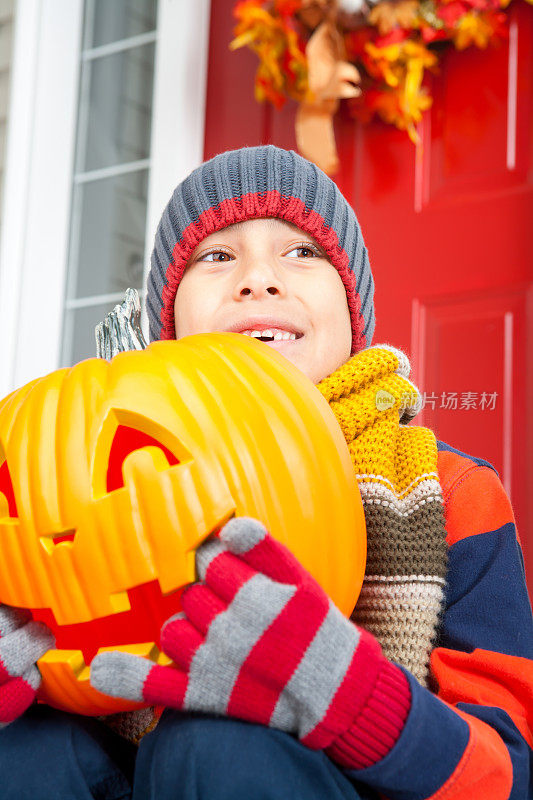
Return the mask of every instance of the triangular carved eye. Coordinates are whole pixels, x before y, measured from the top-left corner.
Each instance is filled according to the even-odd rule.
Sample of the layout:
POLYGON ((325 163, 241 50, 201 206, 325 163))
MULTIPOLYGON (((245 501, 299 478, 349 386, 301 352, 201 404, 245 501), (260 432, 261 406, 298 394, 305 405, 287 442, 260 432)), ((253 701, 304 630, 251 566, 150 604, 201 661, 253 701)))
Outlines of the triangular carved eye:
POLYGON ((163 452, 171 466, 179 463, 178 459, 168 448, 151 436, 137 429, 124 425, 119 425, 116 430, 113 439, 109 456, 107 472, 107 491, 111 492, 124 486, 122 467, 125 458, 134 451, 149 446, 156 446, 163 452))
POLYGON ((7 515, 11 518, 17 518, 18 514, 17 510, 12 482, 8 467, 7 461, 4 461, 0 466, 0 516, 2 516, 2 505, 3 495, 7 501, 7 515))

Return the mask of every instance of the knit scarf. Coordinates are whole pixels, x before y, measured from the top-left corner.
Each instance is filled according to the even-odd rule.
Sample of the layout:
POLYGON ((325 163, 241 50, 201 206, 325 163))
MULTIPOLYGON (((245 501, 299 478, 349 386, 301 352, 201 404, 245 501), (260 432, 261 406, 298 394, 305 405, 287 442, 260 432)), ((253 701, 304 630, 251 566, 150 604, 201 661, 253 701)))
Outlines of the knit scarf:
POLYGON ((389 345, 375 345, 356 354, 346 363, 317 385, 336 416, 349 448, 362 499, 367 529, 367 562, 364 584, 351 619, 372 633, 379 641, 386 657, 410 670, 423 685, 427 685, 429 655, 435 640, 444 598, 447 552, 443 497, 437 469, 437 448, 435 434, 429 428, 407 425, 421 408, 421 398, 417 388, 408 379, 410 372, 409 360, 403 352, 389 345))

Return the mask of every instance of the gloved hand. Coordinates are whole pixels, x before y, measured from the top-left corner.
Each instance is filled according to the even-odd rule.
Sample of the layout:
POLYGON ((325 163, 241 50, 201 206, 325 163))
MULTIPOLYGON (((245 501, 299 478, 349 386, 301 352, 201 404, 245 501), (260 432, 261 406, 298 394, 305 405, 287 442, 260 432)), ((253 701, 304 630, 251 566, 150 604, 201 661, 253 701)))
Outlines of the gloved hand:
POLYGON ((0 604, 0 728, 4 727, 23 713, 33 701, 42 678, 35 663, 45 652, 55 646, 55 638, 44 623, 32 621, 29 612, 0 604))
POLYGON ((262 724, 296 734, 311 749, 325 749, 338 762, 354 768, 374 763, 391 749, 401 732, 410 707, 410 691, 406 677, 400 669, 385 658, 373 636, 347 620, 286 547, 274 540, 259 521, 241 517, 228 521, 217 538, 209 540, 198 549, 196 561, 200 580, 183 591, 182 612, 166 622, 161 633, 161 646, 177 667, 160 666, 129 653, 109 652, 96 655, 91 665, 91 684, 105 694, 181 709, 227 715, 262 724))

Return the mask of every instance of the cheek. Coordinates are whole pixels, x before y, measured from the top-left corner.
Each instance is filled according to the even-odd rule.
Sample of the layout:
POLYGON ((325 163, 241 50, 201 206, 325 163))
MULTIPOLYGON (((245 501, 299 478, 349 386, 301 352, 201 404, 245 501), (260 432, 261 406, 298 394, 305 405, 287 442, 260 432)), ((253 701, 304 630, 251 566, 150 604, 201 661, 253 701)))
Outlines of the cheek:
POLYGON ((185 273, 179 285, 174 304, 176 340, 184 336, 207 330, 206 325, 208 314, 208 308, 206 302, 206 295, 195 275, 185 273))
POLYGON ((329 271, 315 293, 316 311, 317 322, 324 335, 333 338, 339 348, 343 348, 346 339, 346 348, 351 349, 351 322, 345 289, 341 279, 334 267, 332 267, 333 272, 329 271))
POLYGON ((186 293, 182 289, 181 283, 175 298, 174 306, 175 326, 175 333, 176 339, 179 339, 186 334, 187 322, 187 305, 184 301, 186 293))

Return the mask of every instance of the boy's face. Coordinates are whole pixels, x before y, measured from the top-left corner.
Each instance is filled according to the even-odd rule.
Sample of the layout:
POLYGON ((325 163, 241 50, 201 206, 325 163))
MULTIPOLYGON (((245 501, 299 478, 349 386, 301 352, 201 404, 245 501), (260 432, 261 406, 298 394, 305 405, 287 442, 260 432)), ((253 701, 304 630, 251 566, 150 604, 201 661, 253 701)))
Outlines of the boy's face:
POLYGON ((177 292, 175 302, 176 338, 203 332, 261 332, 277 338, 267 340, 268 346, 278 350, 316 384, 348 360, 350 355, 352 338, 350 317, 344 286, 338 272, 312 237, 290 223, 274 218, 248 220, 229 226, 206 237, 192 253, 177 292))

